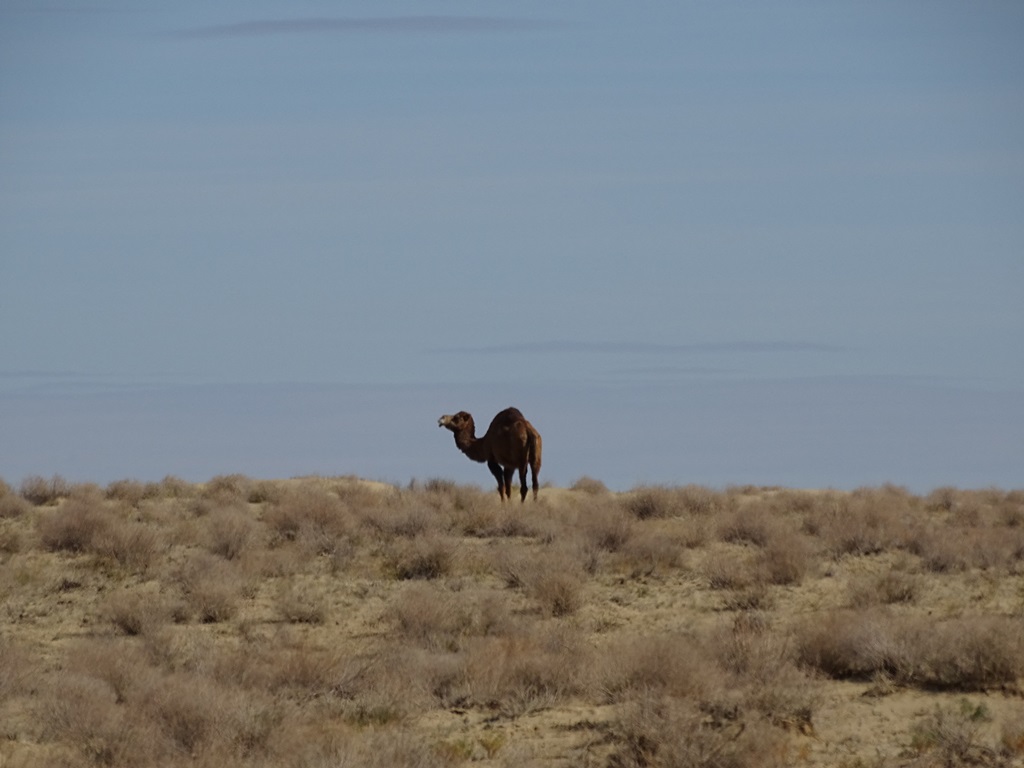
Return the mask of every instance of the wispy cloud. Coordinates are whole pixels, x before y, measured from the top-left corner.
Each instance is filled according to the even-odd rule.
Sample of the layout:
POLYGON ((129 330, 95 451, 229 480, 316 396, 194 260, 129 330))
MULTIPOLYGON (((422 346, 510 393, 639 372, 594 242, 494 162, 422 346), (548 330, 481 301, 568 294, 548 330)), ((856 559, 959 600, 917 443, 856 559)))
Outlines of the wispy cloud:
POLYGON ((534 342, 468 347, 451 347, 434 350, 439 352, 457 354, 558 354, 577 353, 600 354, 640 354, 659 355, 713 353, 816 353, 841 351, 843 347, 825 344, 787 341, 767 342, 744 341, 677 344, 664 344, 637 342, 590 342, 559 340, 543 342, 534 342))
POLYGON ((227 24, 196 27, 179 30, 172 33, 176 37, 195 39, 210 38, 253 37, 294 34, 417 33, 469 34, 476 33, 527 31, 551 26, 551 22, 524 18, 489 16, 416 15, 388 17, 314 17, 287 19, 256 20, 227 24))

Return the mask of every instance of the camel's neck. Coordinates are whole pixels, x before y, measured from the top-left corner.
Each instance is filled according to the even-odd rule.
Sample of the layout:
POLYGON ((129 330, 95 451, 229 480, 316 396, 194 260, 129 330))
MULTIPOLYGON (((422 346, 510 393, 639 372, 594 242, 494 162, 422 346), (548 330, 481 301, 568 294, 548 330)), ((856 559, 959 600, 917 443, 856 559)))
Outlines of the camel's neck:
POLYGON ((454 432, 456 446, 470 459, 477 462, 485 462, 490 457, 484 443, 476 438, 472 429, 465 429, 454 432))

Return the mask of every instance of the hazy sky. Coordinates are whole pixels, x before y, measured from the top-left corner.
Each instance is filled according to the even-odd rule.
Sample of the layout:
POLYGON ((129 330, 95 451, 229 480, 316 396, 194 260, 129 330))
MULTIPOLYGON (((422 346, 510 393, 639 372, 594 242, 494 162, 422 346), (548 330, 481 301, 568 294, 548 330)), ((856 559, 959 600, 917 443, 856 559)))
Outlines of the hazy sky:
POLYGON ((436 417, 465 408, 481 423, 510 403, 520 407, 545 436, 544 478, 563 485, 586 473, 620 489, 640 483, 748 483, 848 487, 890 481, 923 490, 940 485, 1024 487, 1024 5, 1016 0, 793 2, 344 2, 7 2, 0 3, 0 476, 14 484, 30 473, 101 482, 177 474, 196 481, 232 471, 266 477, 351 473, 397 482, 437 476, 490 485, 486 469, 460 456, 436 417))

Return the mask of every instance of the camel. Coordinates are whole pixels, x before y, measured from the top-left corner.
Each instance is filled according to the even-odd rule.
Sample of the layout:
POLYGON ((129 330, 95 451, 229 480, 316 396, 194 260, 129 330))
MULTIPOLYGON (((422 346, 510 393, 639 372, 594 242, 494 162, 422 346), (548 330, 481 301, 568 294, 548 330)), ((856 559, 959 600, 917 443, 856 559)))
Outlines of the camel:
POLYGON ((518 409, 510 407, 498 413, 491 422, 485 435, 479 438, 475 437, 475 424, 469 412, 461 411, 453 415, 444 415, 438 421, 438 426, 447 428, 453 432, 456 445, 467 457, 476 462, 486 462, 490 471, 497 481, 499 495, 503 503, 507 498, 511 500, 511 484, 514 473, 518 468, 521 487, 521 502, 525 502, 527 494, 527 465, 532 470, 533 499, 538 499, 538 475, 541 464, 542 441, 539 433, 518 409))

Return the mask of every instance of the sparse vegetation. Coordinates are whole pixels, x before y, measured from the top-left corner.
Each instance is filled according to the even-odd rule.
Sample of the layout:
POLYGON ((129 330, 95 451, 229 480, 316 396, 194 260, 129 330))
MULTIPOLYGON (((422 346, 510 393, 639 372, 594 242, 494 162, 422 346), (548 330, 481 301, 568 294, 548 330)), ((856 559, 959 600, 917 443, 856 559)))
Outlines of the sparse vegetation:
POLYGON ((919 497, 895 485, 844 492, 767 488, 643 487, 620 494, 585 476, 566 489, 547 488, 536 504, 503 506, 491 491, 435 478, 401 488, 347 477, 269 481, 225 474, 197 486, 171 476, 156 484, 125 479, 102 487, 32 476, 16 487, 0 481, 0 763, 25 766, 246 765, 484 766, 541 765, 641 766, 1018 765, 1024 756, 1024 601, 1024 491, 941 489, 919 497))

